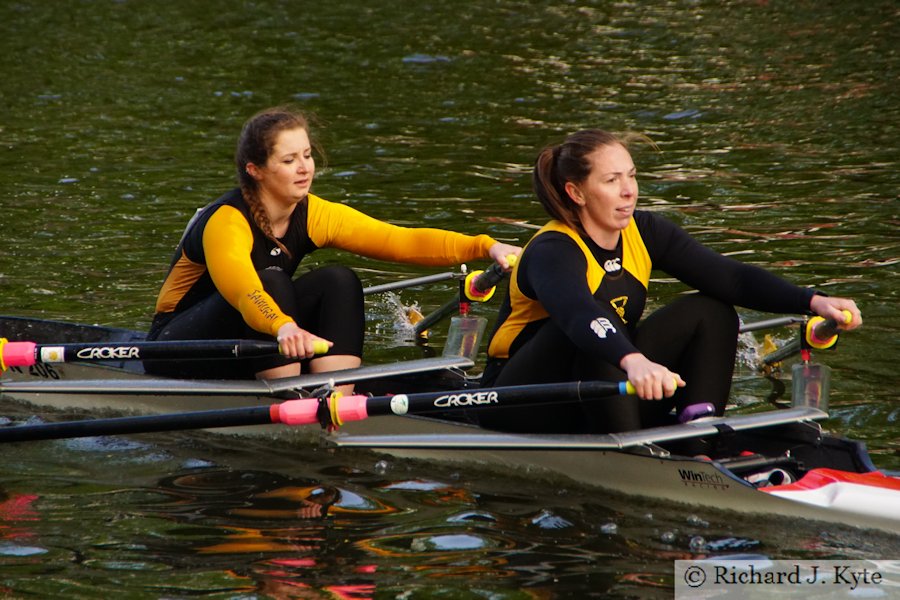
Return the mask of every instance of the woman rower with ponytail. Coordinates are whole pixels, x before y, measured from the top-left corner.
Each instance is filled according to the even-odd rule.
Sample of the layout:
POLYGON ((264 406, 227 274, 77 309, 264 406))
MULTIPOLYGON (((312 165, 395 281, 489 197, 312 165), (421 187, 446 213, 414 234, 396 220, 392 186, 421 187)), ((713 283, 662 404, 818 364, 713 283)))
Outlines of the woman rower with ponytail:
POLYGON ((168 376, 215 378, 269 378, 299 375, 304 361, 312 373, 359 367, 363 350, 364 319, 362 285, 353 271, 343 266, 326 266, 293 278, 302 258, 321 247, 339 248, 375 259, 438 266, 490 258, 508 270, 507 254, 519 255, 520 249, 494 240, 486 235, 470 236, 438 229, 397 227, 375 219, 345 205, 329 202, 309 192, 316 171, 308 121, 302 114, 287 108, 273 108, 258 113, 245 124, 237 145, 236 166, 240 185, 199 211, 186 227, 157 300, 155 316, 148 337, 152 340, 219 339, 277 339, 282 355, 246 361, 192 361, 181 363, 147 362, 147 371, 168 376), (315 357, 314 350, 323 340, 330 348, 328 355, 315 357))
POLYGON ((761 268, 729 259, 700 244, 681 228, 656 213, 637 210, 638 188, 635 166, 625 140, 601 130, 585 130, 570 135, 562 144, 544 149, 537 158, 533 173, 533 189, 551 219, 527 244, 511 275, 509 289, 490 342, 482 386, 498 386, 625 377, 634 384, 638 395, 554 408, 478 412, 480 425, 509 431, 608 432, 631 430, 668 423, 673 406, 681 420, 688 420, 695 407, 712 405, 710 410, 721 416, 728 398, 735 357, 739 322, 734 306, 775 313, 811 313, 844 322, 843 310, 849 311, 853 318, 841 328, 852 329, 862 324, 861 314, 853 300, 828 297, 790 283, 761 268), (641 320, 647 300, 651 269, 659 269, 700 292, 683 296, 641 320))

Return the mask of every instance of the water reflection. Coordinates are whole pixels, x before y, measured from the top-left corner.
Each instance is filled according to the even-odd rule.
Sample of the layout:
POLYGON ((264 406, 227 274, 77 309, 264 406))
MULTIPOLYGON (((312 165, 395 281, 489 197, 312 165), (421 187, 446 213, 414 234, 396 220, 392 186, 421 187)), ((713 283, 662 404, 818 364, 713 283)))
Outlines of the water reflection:
POLYGON ((30 523, 36 521, 40 518, 34 504, 39 497, 34 494, 22 494, 8 491, 0 487, 0 556, 13 557, 22 557, 39 556, 47 553, 48 549, 35 545, 38 535, 29 527, 30 523))
POLYGON ((390 579, 393 571, 413 571, 417 581, 450 577, 457 580, 468 575, 489 576, 494 579, 521 576, 518 568, 510 568, 510 557, 520 555, 527 562, 528 548, 497 531, 496 518, 485 513, 459 512, 457 507, 476 505, 476 500, 468 490, 438 481, 418 480, 389 481, 364 494, 345 486, 332 486, 267 472, 210 469, 161 479, 155 491, 167 499, 143 508, 147 516, 171 519, 181 526, 169 532, 169 539, 180 541, 176 547, 155 541, 148 546, 165 562, 177 559, 181 568, 208 569, 216 565, 252 582, 256 591, 278 597, 301 597, 316 590, 360 599, 376 591, 375 574, 390 579), (398 515, 418 512, 422 523, 398 525, 398 515), (241 568, 234 567, 234 556, 240 556, 241 568))
POLYGON ((398 590, 425 590, 439 582, 442 589, 465 589, 463 581, 483 581, 486 589, 528 589, 542 597, 564 597, 573 590, 643 590, 643 594, 672 585, 659 561, 744 551, 759 546, 757 540, 719 535, 709 520, 692 515, 681 523, 662 513, 634 517, 623 511, 628 501, 586 504, 580 494, 568 499, 570 491, 555 487, 556 502, 535 510, 533 493, 526 490, 520 495, 482 487, 476 492, 469 486, 438 479, 390 479, 358 488, 351 477, 338 484, 261 471, 212 468, 162 478, 153 492, 166 499, 140 506, 146 518, 164 518, 175 523, 164 539, 147 543, 150 554, 181 569, 203 570, 218 569, 247 583, 241 589, 280 597, 315 597, 315 593, 350 594, 342 597, 362 598, 398 590), (634 566, 636 555, 656 566, 643 570, 634 566))
POLYGON ((169 536, 181 542, 177 547, 158 542, 153 544, 156 553, 164 560, 178 559, 182 566, 205 570, 216 566, 249 583, 247 589, 278 598, 318 597, 319 593, 351 598, 369 598, 375 587, 365 576, 376 570, 374 565, 357 563, 345 550, 336 554, 336 547, 344 545, 341 523, 347 519, 389 515, 397 512, 396 508, 347 490, 262 471, 238 471, 227 469, 209 469, 169 477, 160 481, 156 490, 166 495, 166 501, 145 507, 149 514, 170 519, 181 526, 169 536))

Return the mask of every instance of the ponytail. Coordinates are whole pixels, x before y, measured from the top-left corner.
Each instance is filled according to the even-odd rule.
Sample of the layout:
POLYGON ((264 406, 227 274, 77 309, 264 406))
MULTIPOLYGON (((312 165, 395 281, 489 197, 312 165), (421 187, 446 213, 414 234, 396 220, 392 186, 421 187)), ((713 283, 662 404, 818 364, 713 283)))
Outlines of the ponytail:
POLYGON ((532 181, 534 191, 545 210, 552 218, 562 222, 571 228, 583 233, 583 228, 577 213, 577 206, 571 199, 565 189, 565 181, 560 178, 557 166, 559 153, 562 145, 545 147, 538 156, 535 162, 532 181))

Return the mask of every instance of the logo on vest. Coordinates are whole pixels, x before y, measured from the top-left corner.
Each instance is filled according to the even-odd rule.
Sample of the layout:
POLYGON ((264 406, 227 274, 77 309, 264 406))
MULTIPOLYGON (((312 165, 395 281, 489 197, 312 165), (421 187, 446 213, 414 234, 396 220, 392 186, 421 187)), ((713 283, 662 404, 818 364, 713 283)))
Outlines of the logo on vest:
POLYGON ((277 247, 275 247, 270 251, 270 255, 273 256, 279 256, 282 252, 281 248, 277 247))
POLYGON ((613 308, 618 316, 622 319, 623 323, 627 324, 627 320, 625 318, 625 307, 627 303, 628 297, 626 296, 621 296, 610 300, 610 304, 613 308))
POLYGON ((606 260, 603 265, 604 270, 608 273, 614 273, 620 271, 622 268, 620 260, 622 259, 618 258, 606 260))
POLYGON ((607 332, 616 333, 617 331, 610 321, 604 317, 600 317, 593 320, 590 325, 591 328, 597 336, 603 339, 607 338, 607 332))

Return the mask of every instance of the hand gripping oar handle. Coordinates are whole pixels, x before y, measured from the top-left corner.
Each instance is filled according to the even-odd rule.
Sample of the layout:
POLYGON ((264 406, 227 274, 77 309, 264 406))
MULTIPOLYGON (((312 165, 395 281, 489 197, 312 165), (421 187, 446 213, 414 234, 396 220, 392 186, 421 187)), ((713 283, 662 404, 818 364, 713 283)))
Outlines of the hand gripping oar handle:
MULTIPOLYGON (((840 330, 839 326, 836 320, 832 319, 826 319, 820 316, 815 316, 810 319, 806 326, 804 339, 809 346, 816 349, 825 349, 830 348, 836 344, 840 330)), ((843 324, 849 324, 852 320, 852 314, 847 310, 843 310, 844 319, 843 324)))
MULTIPOLYGON (((0 372, 15 366, 30 366, 40 363, 56 363, 113 360, 184 359, 242 358, 272 355, 280 353, 277 342, 248 340, 147 341, 104 343, 38 344, 28 341, 12 342, 0 337, 0 372)), ((328 352, 328 343, 318 339, 315 344, 316 355, 328 352)))
POLYGON ((319 423, 324 427, 367 418, 371 416, 441 413, 484 407, 497 407, 565 401, 572 402, 588 401, 606 396, 635 393, 629 382, 588 381, 529 385, 370 397, 359 395, 343 397, 296 399, 273 405, 179 413, 36 424, 0 428, 0 442, 10 442, 127 434, 268 424, 305 425, 319 423))

